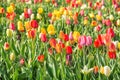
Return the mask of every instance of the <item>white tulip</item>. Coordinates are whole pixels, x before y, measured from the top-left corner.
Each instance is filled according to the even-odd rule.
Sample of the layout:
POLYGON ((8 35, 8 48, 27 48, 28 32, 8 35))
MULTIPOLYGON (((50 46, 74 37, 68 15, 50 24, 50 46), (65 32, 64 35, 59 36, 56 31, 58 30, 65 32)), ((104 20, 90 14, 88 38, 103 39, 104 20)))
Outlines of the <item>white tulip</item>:
POLYGON ((108 77, 109 76, 110 76, 111 71, 109 66, 105 66, 104 69, 104 75, 108 77))

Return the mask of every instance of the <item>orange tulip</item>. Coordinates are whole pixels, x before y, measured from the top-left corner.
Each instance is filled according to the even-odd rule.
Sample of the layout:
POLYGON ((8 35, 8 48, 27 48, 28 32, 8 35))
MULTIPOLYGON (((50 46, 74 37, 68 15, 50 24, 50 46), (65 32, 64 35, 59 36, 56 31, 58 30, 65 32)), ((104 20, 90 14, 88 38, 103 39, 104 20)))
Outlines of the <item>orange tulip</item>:
POLYGON ((30 38, 34 39, 36 36, 36 30, 34 29, 32 29, 28 31, 28 38, 30 38))

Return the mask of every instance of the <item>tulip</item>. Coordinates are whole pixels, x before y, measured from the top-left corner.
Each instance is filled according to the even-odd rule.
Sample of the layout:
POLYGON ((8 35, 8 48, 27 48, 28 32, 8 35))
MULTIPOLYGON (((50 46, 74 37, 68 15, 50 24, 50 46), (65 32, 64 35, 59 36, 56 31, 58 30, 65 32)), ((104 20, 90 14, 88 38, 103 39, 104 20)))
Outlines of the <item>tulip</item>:
POLYGON ((46 34, 42 33, 39 35, 39 39, 40 38, 42 42, 47 42, 47 39, 46 34))
POLYGON ((105 66, 104 69, 104 75, 108 77, 110 76, 111 71, 109 66, 105 66))
POLYGON ((28 12, 24 12, 24 18, 26 19, 30 17, 29 13, 28 12))
POLYGON ((84 16, 84 10, 81 10, 80 13, 81 16, 84 16))
POLYGON ((56 33, 54 26, 51 24, 50 24, 47 29, 48 34, 53 35, 56 33))
POLYGON ((73 34, 73 39, 77 42, 80 35, 80 33, 76 31, 74 31, 73 34))
POLYGON ((63 38, 64 40, 65 41, 69 41, 69 37, 68 34, 64 34, 63 38))
POLYGON ((38 22, 36 20, 32 20, 30 23, 31 27, 34 28, 38 28, 38 22))
POLYGON ((71 31, 69 35, 69 40, 73 41, 71 40, 73 40, 73 35, 71 31))
POLYGON ((86 39, 86 46, 90 46, 92 44, 92 40, 91 36, 87 36, 86 39))
POLYGON ((10 54, 10 59, 11 61, 15 60, 15 54, 13 53, 10 54))
POLYGON ((103 74, 104 74, 104 67, 101 66, 100 69, 100 73, 103 74))
POLYGON ((34 14, 30 14, 32 15, 30 17, 32 21, 34 18, 34 14))
POLYGON ((91 27, 92 25, 93 27, 97 26, 97 22, 96 21, 92 21, 91 23, 91 27))
POLYGON ((111 26, 111 24, 112 24, 110 19, 106 20, 105 21, 106 26, 111 26))
POLYGON ((62 49, 61 50, 61 45, 57 43, 55 47, 57 53, 61 53, 62 49))
POLYGON ((94 14, 92 13, 89 14, 90 18, 94 18, 94 14))
POLYGON ((0 7, 0 14, 3 14, 5 11, 3 7, 0 7))
POLYGON ((100 15, 96 15, 96 19, 99 21, 103 19, 102 18, 100 15))
POLYGON ((9 50, 10 46, 8 42, 5 42, 4 45, 4 50, 9 50))
POLYGON ((40 14, 44 13, 43 12, 43 8, 40 7, 40 9, 39 7, 37 12, 40 14))
POLYGON ((120 26, 120 19, 118 19, 117 22, 117 26, 120 26))
POLYGON ((70 25, 71 21, 70 23, 70 19, 67 19, 66 22, 67 25, 70 25))
POLYGON ((46 32, 45 28, 41 28, 40 31, 41 33, 46 34, 46 32))
POLYGON ((54 48, 55 48, 57 41, 53 38, 52 37, 49 41, 51 47, 54 48))
POLYGON ((32 11, 29 7, 28 12, 28 14, 31 15, 32 13, 32 11))
POLYGON ((78 38, 78 42, 81 46, 85 46, 86 44, 86 36, 81 36, 78 38))
POLYGON ((68 65, 71 60, 72 60, 72 56, 70 55, 66 55, 66 64, 68 65))
POLYGON ((7 7, 7 12, 9 13, 13 13, 14 11, 13 7, 12 6, 8 6, 10 7, 7 7))
POLYGON ((18 31, 23 32, 24 30, 23 23, 20 21, 19 20, 17 24, 18 27, 18 31))
POLYGON ((24 65, 25 61, 23 57, 21 60, 20 58, 20 64, 23 65, 24 65))
POLYGON ((44 62, 44 55, 39 55, 37 58, 39 62, 44 62))
POLYGON ((28 32, 28 36, 27 34, 28 38, 35 39, 36 35, 36 30, 34 29, 30 29, 28 32))
POLYGON ((94 73, 97 74, 98 72, 98 66, 94 66, 94 73))
POLYGON ((110 35, 112 38, 116 35, 115 34, 112 28, 108 28, 106 31, 106 34, 110 35))
POLYGON ((26 22, 25 23, 25 27, 28 32, 31 28, 30 23, 29 21, 28 21, 26 22))
POLYGON ((114 19, 113 15, 110 15, 109 18, 112 22, 114 19))
POLYGON ((101 29, 101 25, 99 25, 95 27, 94 30, 96 31, 100 31, 101 29))
POLYGON ((8 29, 7 28, 6 33, 8 37, 12 37, 13 33, 14 32, 10 29, 8 29))
POLYGON ((72 47, 70 46, 66 46, 66 54, 69 54, 67 55, 72 54, 72 47))
POLYGON ((120 49, 120 42, 118 42, 118 46, 117 44, 119 51, 120 49))
POLYGON ((59 38, 63 39, 64 33, 63 31, 60 31, 59 36, 59 38))
POLYGON ((116 59, 116 51, 109 51, 108 54, 109 58, 112 59, 116 59))
POLYGON ((14 23, 10 23, 9 27, 11 30, 15 30, 15 24, 14 23))

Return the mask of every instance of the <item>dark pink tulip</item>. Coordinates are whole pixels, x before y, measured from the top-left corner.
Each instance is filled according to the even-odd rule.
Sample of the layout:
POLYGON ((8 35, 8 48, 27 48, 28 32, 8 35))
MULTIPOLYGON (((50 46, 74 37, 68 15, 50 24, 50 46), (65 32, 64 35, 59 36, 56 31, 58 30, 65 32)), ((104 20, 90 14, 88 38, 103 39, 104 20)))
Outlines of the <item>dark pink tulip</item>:
POLYGON ((15 30, 15 26, 14 23, 10 23, 9 27, 11 30, 15 30))
POLYGON ((111 26, 111 22, 109 18, 108 20, 105 20, 106 27, 107 26, 111 26))
POLYGON ((70 23, 70 19, 66 19, 66 24, 69 25, 70 25, 71 21, 70 23))

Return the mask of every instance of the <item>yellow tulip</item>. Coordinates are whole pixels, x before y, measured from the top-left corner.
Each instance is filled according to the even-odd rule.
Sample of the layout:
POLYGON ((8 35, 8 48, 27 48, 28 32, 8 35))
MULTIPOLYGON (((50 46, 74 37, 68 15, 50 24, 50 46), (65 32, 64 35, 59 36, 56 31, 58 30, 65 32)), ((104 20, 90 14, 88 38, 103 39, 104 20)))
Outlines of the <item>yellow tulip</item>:
POLYGON ((46 32, 45 28, 41 28, 41 33, 46 34, 46 32))
POLYGON ((43 8, 41 7, 39 8, 38 8, 37 12, 40 14, 44 13, 43 12, 43 8))
POLYGON ((73 39, 76 41, 78 41, 78 39, 80 35, 81 34, 77 31, 74 31, 73 34, 73 39))
POLYGON ((103 74, 104 74, 104 67, 101 66, 100 69, 100 73, 103 74))
POLYGON ((6 33, 8 37, 12 37, 13 33, 14 32, 10 29, 8 29, 7 28, 6 33))
POLYGON ((22 32, 23 31, 24 31, 23 23, 20 21, 19 20, 17 24, 18 28, 18 31, 22 32))
POLYGON ((7 7, 7 12, 9 13, 13 13, 14 12, 14 8, 12 6, 8 6, 10 7, 7 7))
POLYGON ((102 18, 100 15, 96 15, 96 19, 99 21, 103 19, 102 18))
POLYGON ((120 51, 120 42, 118 42, 118 48, 120 51))
POLYGON ((27 31, 31 29, 30 23, 31 22, 27 21, 25 23, 25 28, 27 31))
POLYGON ((83 23, 85 24, 83 25, 87 25, 88 24, 88 20, 86 18, 83 23))
POLYGON ((90 18, 94 18, 94 14, 92 13, 89 14, 90 18))
POLYGON ((10 54, 10 59, 11 61, 15 60, 15 54, 13 53, 10 54))
POLYGON ((51 1, 49 0, 45 0, 46 3, 47 1, 47 3, 51 1))
POLYGON ((51 24, 50 24, 47 29, 48 34, 53 35, 54 35, 56 31, 55 30, 54 26, 51 24))

